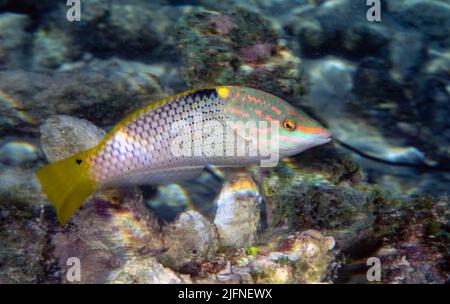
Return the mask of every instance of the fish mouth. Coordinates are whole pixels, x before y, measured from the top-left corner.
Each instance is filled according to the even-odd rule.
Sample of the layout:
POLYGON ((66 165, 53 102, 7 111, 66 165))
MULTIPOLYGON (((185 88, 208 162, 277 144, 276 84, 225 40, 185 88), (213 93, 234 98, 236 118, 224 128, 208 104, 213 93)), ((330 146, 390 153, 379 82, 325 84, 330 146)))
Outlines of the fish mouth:
POLYGON ((324 129, 320 132, 320 136, 318 136, 314 139, 314 143, 315 142, 317 146, 318 145, 324 144, 329 142, 333 139, 333 135, 327 129, 323 128, 324 129))
POLYGON ((323 139, 311 141, 312 142, 303 142, 303 144, 301 146, 294 148, 284 150, 282 154, 284 154, 288 156, 294 155, 302 152, 316 146, 321 145, 330 141, 331 140, 330 138, 328 139, 323 138, 323 139))
POLYGON ((283 150, 282 154, 289 156, 297 154, 309 149, 313 147, 328 143, 329 142, 333 139, 333 136, 329 133, 327 131, 327 133, 317 137, 312 140, 308 141, 302 141, 300 146, 295 148, 287 149, 283 150))
POLYGON ((332 135, 328 134, 326 135, 328 136, 324 136, 318 139, 317 138, 317 143, 318 145, 327 143, 331 141, 332 139, 332 135))

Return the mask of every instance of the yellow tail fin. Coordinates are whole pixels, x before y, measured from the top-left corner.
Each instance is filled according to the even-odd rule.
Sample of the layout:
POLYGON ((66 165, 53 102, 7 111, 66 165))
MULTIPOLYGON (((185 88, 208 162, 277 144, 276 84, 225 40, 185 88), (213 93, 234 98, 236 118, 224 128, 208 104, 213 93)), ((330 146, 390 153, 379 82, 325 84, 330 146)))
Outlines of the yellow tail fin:
POLYGON ((43 190, 56 209, 58 219, 61 224, 65 224, 83 203, 96 189, 96 182, 89 176, 88 171, 89 166, 86 160, 88 150, 72 156, 68 158, 57 161, 37 170, 36 175, 39 180, 43 190))

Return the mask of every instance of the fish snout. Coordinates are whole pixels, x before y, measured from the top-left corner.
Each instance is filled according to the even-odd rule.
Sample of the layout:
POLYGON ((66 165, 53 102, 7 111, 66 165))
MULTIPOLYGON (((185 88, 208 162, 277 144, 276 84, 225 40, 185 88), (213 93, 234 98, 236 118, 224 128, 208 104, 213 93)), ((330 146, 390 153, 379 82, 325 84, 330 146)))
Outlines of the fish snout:
POLYGON ((332 140, 333 136, 327 129, 323 128, 321 132, 319 133, 317 137, 317 141, 321 144, 324 144, 330 142, 332 140))

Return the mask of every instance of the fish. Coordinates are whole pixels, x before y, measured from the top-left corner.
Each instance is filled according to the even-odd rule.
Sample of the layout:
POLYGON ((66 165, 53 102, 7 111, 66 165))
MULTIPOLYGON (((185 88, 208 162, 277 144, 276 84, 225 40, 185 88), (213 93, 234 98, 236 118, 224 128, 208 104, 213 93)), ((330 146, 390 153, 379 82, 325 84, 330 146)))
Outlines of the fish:
POLYGON ((284 100, 271 94, 252 88, 236 86, 216 86, 199 89, 189 90, 160 100, 143 107, 128 115, 108 132, 95 147, 58 161, 49 164, 37 170, 36 175, 43 191, 56 210, 57 218, 61 224, 67 223, 72 216, 93 193, 100 189, 141 185, 159 185, 191 179, 198 175, 208 166, 227 167, 243 167, 262 163, 270 157, 276 159, 294 155, 312 147, 324 144, 331 140, 330 132, 311 117, 284 100), (270 155, 261 151, 268 151, 269 146, 273 148, 270 155))

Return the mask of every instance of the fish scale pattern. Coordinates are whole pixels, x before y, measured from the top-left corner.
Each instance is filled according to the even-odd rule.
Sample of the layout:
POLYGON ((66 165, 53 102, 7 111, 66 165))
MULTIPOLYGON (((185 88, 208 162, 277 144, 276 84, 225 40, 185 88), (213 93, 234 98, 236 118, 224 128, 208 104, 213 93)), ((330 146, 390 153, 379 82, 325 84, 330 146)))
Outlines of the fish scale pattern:
MULTIPOLYGON (((90 174, 101 184, 112 184, 141 183, 135 179, 143 178, 142 183, 151 182, 151 172, 155 173, 154 180, 163 179, 161 175, 176 174, 175 168, 194 168, 205 164, 205 158, 200 156, 179 156, 172 154, 173 141, 177 140, 181 145, 194 140, 196 136, 202 136, 205 130, 198 135, 194 132, 196 124, 203 124, 209 121, 224 121, 229 118, 224 111, 224 101, 217 93, 215 89, 205 89, 177 97, 155 107, 149 106, 148 109, 124 124, 110 136, 89 160, 90 168, 90 174), (176 125, 181 122, 185 122, 177 130, 176 125), (199 117, 196 121, 196 114, 199 117)), ((206 140, 203 136, 200 140, 206 140)))

